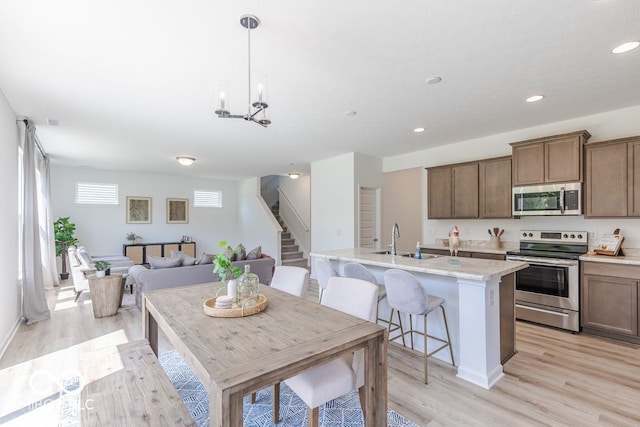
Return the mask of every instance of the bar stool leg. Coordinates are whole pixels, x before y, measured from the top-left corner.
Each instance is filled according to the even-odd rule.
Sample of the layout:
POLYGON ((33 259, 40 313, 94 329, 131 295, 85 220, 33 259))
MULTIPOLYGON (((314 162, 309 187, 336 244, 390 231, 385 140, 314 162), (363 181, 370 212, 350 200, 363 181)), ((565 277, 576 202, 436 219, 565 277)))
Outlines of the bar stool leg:
POLYGON ((410 324, 410 332, 411 348, 413 351, 414 347, 414 339, 413 320, 412 315, 410 312, 409 316, 410 324))
POLYGON ((446 335, 447 333, 447 339, 451 357, 452 365, 455 366, 454 356, 453 353, 449 331, 447 320, 447 318, 444 307, 442 304, 440 307, 442 310, 443 317, 445 325, 446 335))
POLYGON ((424 315, 424 336, 423 334, 424 342, 424 384, 428 384, 428 366, 427 362, 428 358, 427 343, 427 315, 424 315))

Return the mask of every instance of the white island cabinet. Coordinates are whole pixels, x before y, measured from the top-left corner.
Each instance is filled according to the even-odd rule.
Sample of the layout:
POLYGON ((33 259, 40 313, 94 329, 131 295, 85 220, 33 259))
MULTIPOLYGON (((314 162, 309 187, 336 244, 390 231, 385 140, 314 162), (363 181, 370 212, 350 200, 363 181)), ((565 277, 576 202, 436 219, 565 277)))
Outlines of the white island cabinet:
MULTIPOLYGON (((503 375, 500 353, 500 322, 505 322, 504 315, 501 321, 500 302, 500 284, 503 277, 513 277, 512 273, 527 267, 527 263, 512 261, 505 261, 443 256, 424 255, 423 259, 416 259, 400 255, 377 254, 374 250, 359 248, 310 253, 312 258, 324 258, 330 260, 341 276, 345 263, 356 262, 364 265, 373 272, 381 285, 385 271, 394 268, 405 270, 415 275, 428 293, 444 298, 456 365, 458 369, 457 377, 487 389, 491 388, 503 375)), ((438 336, 444 336, 444 326, 433 314, 428 323, 429 333, 438 336)), ((388 318, 390 309, 385 300, 379 305, 379 317, 388 318)), ((442 351, 433 355, 451 364, 448 351, 442 351)), ((416 340, 416 350, 423 351, 421 340, 416 340)), ((414 327, 421 330, 422 323, 414 318, 414 327)), ((509 292, 513 292, 513 283, 511 279, 509 292)), ((505 321, 516 322, 514 318, 505 321)))

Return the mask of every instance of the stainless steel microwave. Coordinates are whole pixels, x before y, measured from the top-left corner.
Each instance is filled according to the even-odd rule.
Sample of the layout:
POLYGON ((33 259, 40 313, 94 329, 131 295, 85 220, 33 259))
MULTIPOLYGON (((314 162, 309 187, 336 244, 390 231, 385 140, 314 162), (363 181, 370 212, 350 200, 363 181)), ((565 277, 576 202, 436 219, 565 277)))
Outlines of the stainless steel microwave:
POLYGON ((582 214, 582 183, 551 184, 534 186, 512 187, 513 216, 526 216, 567 215, 578 215, 582 214))

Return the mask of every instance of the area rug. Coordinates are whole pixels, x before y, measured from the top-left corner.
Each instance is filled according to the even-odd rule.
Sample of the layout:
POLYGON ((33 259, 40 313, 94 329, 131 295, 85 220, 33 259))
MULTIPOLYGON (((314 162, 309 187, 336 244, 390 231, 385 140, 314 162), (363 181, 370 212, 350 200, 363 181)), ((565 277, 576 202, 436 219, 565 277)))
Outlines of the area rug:
MULTIPOLYGON (((178 391, 198 426, 209 426, 209 397, 207 392, 180 356, 175 350, 160 354, 159 359, 174 386, 178 391)), ((364 423, 357 390, 347 395, 329 402, 321 407, 319 413, 319 425, 326 427, 362 427, 364 423)), ((298 427, 307 426, 307 406, 283 382, 281 386, 280 409, 281 422, 276 426, 289 427, 298 427)), ((249 397, 245 397, 243 406, 244 426, 258 427, 275 426, 272 422, 271 387, 258 391, 256 404, 250 404, 249 397)), ((417 427, 417 425, 392 410, 387 409, 388 427, 417 427)))

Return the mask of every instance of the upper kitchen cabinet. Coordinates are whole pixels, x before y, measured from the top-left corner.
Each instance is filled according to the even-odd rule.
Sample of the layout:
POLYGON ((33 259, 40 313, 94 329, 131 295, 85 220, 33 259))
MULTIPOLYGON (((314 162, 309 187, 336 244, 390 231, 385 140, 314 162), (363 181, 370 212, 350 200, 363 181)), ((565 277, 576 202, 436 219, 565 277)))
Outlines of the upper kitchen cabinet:
POLYGON ((511 187, 512 167, 511 156, 499 158, 479 161, 479 216, 482 218, 509 218, 512 216, 511 195, 511 187))
POLYGON ((509 156, 500 158, 428 168, 428 213, 429 219, 470 218, 511 218, 511 161, 509 156))
POLYGON ((585 193, 585 217, 627 217, 640 216, 640 136, 586 144, 585 153, 586 157, 585 164, 586 186, 585 193))
POLYGON ((450 166, 428 168, 428 216, 431 220, 436 218, 441 219, 452 218, 452 174, 450 166))
POLYGON ((513 186, 537 185, 547 183, 582 182, 583 178, 582 172, 583 168, 583 145, 591 136, 585 129, 577 132, 511 143, 512 148, 513 186))

